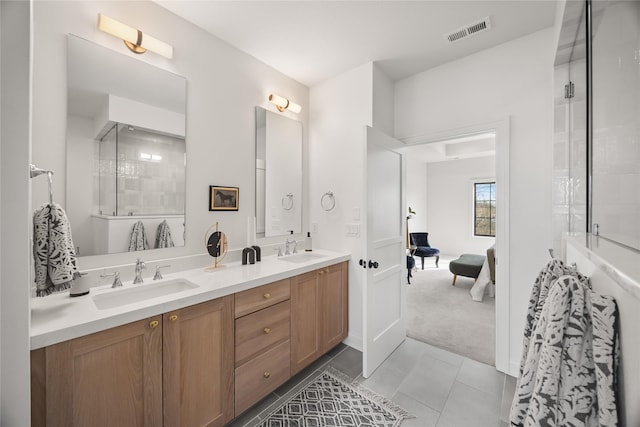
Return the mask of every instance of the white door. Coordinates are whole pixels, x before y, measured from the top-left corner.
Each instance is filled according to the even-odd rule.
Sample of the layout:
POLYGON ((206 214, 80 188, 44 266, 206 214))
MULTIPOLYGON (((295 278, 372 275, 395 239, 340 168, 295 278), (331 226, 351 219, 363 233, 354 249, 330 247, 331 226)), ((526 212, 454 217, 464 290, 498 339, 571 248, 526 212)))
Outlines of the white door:
POLYGON ((365 190, 366 198, 366 211, 365 257, 360 262, 361 267, 366 273, 363 289, 364 304, 363 309, 363 377, 369 377, 374 371, 405 339, 406 333, 404 322, 404 284, 403 279, 406 275, 405 228, 404 208, 405 204, 405 181, 404 156, 401 151, 403 144, 379 131, 366 126, 365 190))

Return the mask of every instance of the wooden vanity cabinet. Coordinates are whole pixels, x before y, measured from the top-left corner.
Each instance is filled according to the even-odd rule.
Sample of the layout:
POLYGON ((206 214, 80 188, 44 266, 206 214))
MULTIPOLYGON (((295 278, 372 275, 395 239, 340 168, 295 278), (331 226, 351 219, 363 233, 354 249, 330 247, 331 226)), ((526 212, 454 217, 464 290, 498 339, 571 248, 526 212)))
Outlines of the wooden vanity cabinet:
POLYGON ((32 375, 32 426, 162 426, 162 319, 160 315, 150 318, 32 351, 31 355, 32 375))
POLYGON ((223 426, 234 418, 234 346, 233 295, 232 295, 163 314, 163 378, 164 426, 223 426))
POLYGON ((290 278, 235 294, 235 382, 236 386, 235 403, 235 414, 239 415, 288 380, 291 376, 290 363, 290 328, 291 314, 290 291, 290 278))
POLYGON ((233 295, 214 300, 32 351, 31 355, 32 375, 32 426, 222 426, 234 418, 233 402, 234 394, 233 369, 233 295))
POLYGON ((348 262, 339 264, 300 275, 292 278, 291 291, 291 374, 294 375, 345 339, 348 333, 348 262))
POLYGON ((346 338, 348 330, 348 262, 339 264, 128 324, 31 351, 32 426, 223 426, 288 380, 295 374, 346 338))

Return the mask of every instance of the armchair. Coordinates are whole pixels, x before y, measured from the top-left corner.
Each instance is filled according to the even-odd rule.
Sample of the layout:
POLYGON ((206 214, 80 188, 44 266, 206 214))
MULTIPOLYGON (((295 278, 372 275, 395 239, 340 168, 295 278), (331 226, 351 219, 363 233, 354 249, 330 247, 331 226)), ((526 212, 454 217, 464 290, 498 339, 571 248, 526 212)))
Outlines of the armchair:
POLYGON ((438 268, 439 258, 440 253, 439 249, 430 246, 428 240, 428 233, 424 232, 414 232, 410 234, 410 239, 411 245, 415 247, 415 249, 412 254, 412 255, 421 257, 422 270, 424 270, 424 257, 435 257, 436 268, 438 268))

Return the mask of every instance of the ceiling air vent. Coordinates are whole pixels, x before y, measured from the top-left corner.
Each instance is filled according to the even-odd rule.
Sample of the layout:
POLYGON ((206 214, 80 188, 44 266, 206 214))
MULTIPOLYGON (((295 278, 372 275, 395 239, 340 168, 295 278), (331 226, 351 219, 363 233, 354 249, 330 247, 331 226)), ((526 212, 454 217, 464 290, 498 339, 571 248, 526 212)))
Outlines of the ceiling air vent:
POLYGON ((483 19, 467 25, 444 35, 448 42, 453 43, 468 37, 487 30, 491 29, 491 22, 489 17, 486 17, 483 19))

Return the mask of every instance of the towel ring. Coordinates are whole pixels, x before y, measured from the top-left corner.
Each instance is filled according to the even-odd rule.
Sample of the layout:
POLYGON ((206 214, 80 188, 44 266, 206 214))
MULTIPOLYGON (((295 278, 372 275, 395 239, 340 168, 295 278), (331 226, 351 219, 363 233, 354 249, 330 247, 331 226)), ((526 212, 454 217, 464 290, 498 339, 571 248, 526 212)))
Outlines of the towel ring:
POLYGON ((335 205, 335 197, 333 192, 331 191, 327 191, 329 192, 324 193, 322 197, 321 198, 321 207, 326 211, 330 211, 334 209, 335 205))
POLYGON ((293 208, 294 204, 294 197, 292 193, 288 193, 287 195, 282 198, 282 208, 287 211, 291 210, 293 208))

